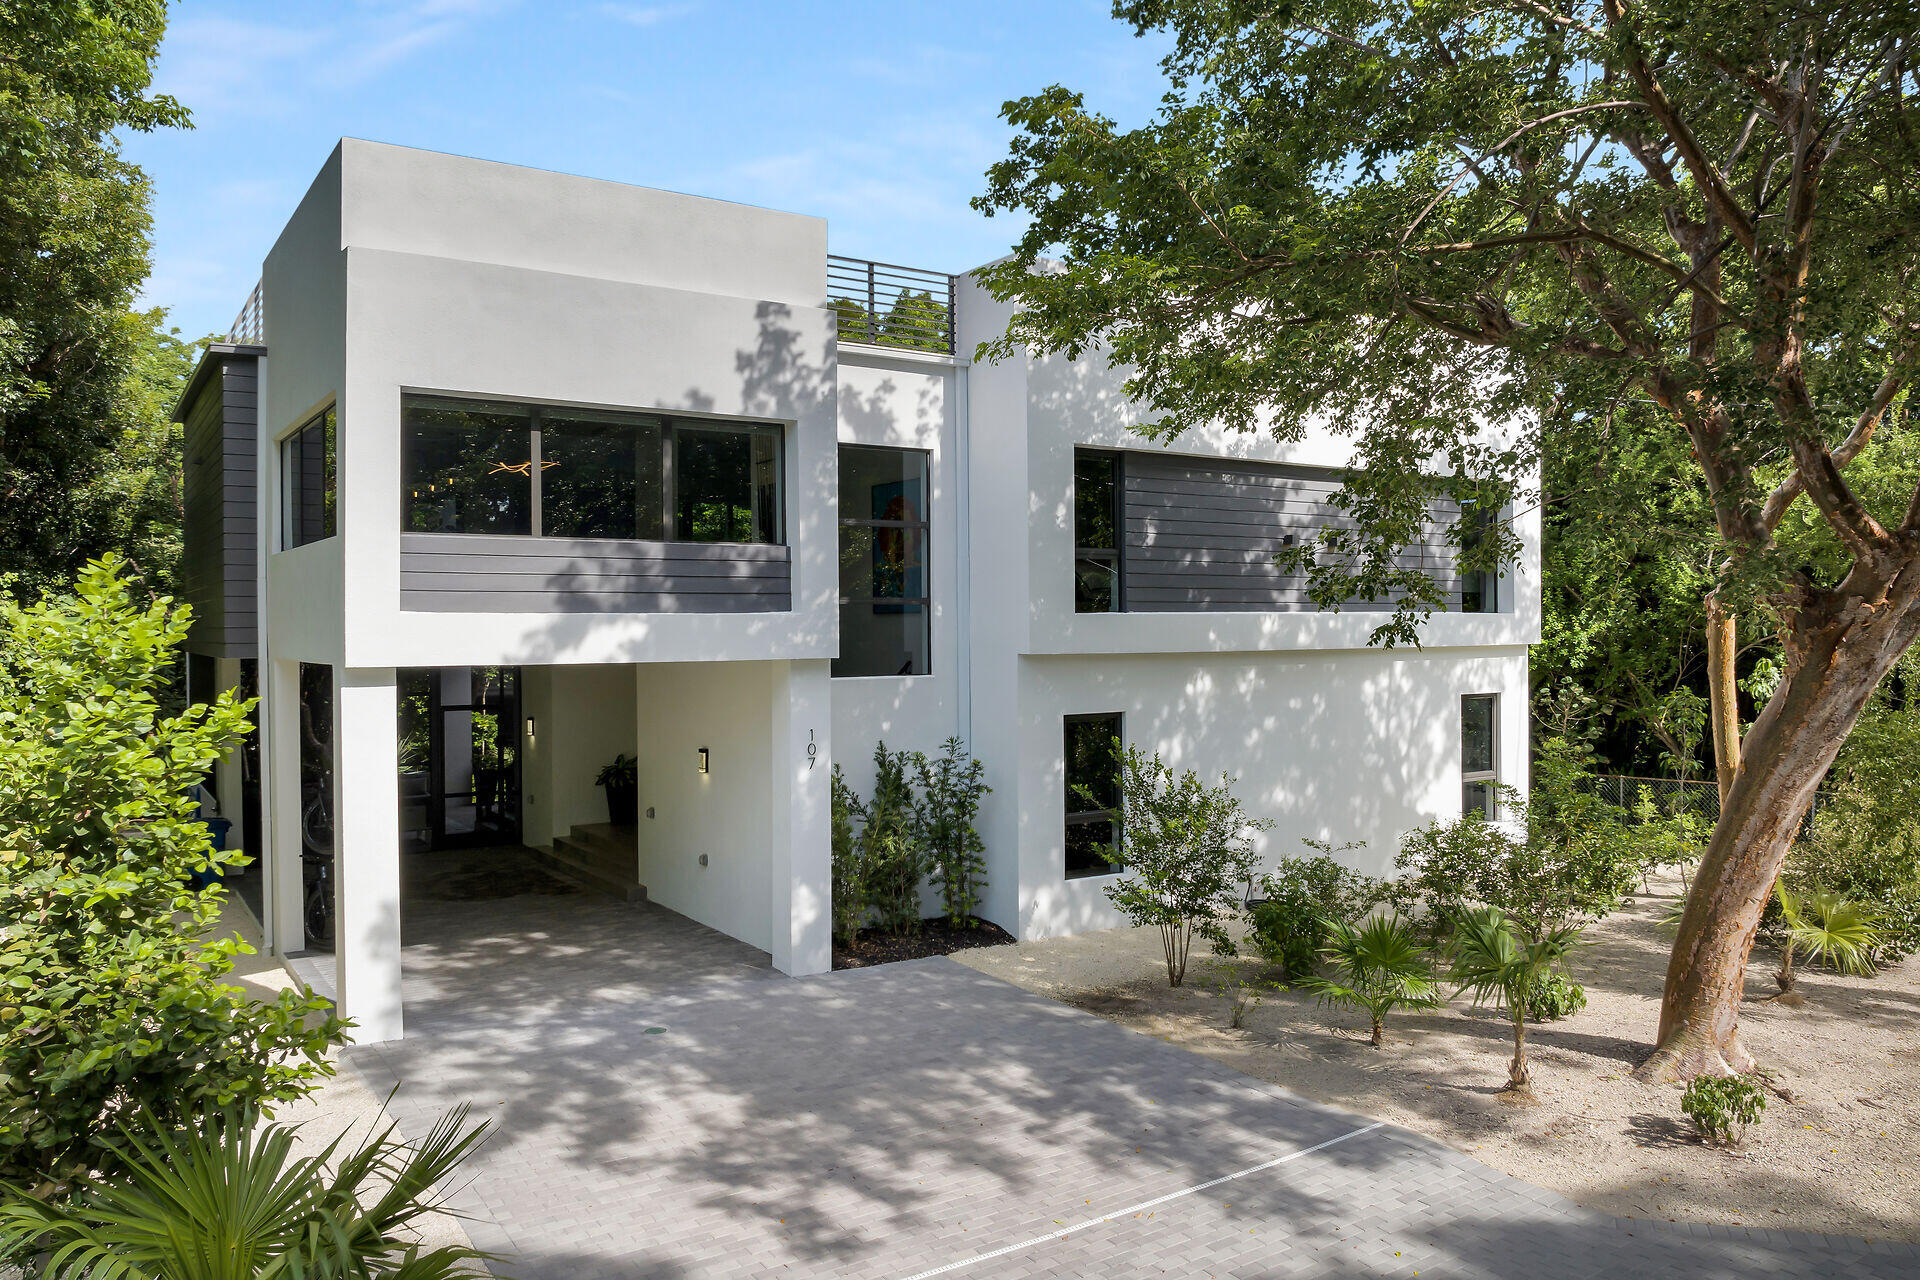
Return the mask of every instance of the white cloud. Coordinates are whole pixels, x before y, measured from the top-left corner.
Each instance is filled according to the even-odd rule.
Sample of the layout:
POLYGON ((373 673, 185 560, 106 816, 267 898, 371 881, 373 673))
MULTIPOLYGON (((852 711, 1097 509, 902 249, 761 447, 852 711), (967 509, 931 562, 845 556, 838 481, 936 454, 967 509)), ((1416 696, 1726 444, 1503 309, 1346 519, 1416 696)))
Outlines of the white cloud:
POLYGON ((615 21, 643 29, 692 14, 699 7, 694 4, 647 5, 620 3, 603 3, 597 9, 602 15, 615 21))

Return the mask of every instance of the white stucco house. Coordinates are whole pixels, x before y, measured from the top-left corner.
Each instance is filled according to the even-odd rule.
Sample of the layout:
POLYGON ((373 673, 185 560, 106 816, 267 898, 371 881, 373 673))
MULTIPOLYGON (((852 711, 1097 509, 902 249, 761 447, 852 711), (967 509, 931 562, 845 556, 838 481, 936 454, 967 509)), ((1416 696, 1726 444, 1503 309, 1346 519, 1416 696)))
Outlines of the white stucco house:
POLYGON ((1428 622, 1421 650, 1369 648, 1377 613, 1315 611, 1272 553, 1327 519, 1345 444, 1333 434, 1289 445, 1223 428, 1159 448, 1128 432, 1139 416, 1102 360, 971 363, 975 345, 1004 331, 1009 310, 962 277, 831 256, 822 219, 351 139, 334 151, 281 234, 231 341, 211 348, 185 394, 190 694, 238 685, 261 696, 258 739, 219 768, 214 784, 258 866, 245 895, 277 953, 306 952, 322 893, 340 1004, 366 1041, 402 1034, 402 861, 453 844, 542 849, 608 892, 631 892, 761 948, 795 976, 829 969, 829 769, 866 789, 874 743, 930 751, 957 734, 987 766, 985 916, 1024 940, 1109 926, 1111 816, 1075 799, 1110 734, 1205 774, 1234 774, 1271 859, 1299 852, 1301 837, 1367 842, 1367 869, 1384 866, 1405 829, 1486 802, 1490 780, 1525 787, 1527 649, 1539 630, 1538 515, 1519 513, 1526 554, 1498 583, 1461 578, 1441 543, 1407 549, 1443 581, 1454 607, 1428 622), (635 759, 637 812, 616 825, 595 776, 619 754, 635 759))

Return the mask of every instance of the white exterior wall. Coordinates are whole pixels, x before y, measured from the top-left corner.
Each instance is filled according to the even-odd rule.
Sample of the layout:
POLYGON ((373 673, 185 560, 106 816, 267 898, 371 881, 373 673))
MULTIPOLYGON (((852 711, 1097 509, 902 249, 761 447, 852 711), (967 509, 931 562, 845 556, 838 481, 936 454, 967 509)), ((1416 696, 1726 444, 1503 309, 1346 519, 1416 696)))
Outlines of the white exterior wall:
POLYGON ((530 741, 522 737, 522 837, 528 844, 545 844, 577 825, 608 822, 605 791, 594 782, 601 768, 620 754, 637 754, 638 718, 628 710, 635 707, 636 673, 632 665, 596 665, 592 666, 529 666, 521 668, 522 717, 535 720, 535 734, 530 741))

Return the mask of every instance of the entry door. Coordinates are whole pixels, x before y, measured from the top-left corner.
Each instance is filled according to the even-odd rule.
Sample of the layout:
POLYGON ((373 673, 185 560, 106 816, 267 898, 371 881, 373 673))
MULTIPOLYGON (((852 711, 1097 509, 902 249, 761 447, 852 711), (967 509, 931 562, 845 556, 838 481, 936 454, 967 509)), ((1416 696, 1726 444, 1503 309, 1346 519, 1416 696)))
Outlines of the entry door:
POLYGON ((519 669, 503 667, 425 669, 406 672, 402 680, 402 831, 411 846, 442 849, 520 843, 520 760, 519 669))

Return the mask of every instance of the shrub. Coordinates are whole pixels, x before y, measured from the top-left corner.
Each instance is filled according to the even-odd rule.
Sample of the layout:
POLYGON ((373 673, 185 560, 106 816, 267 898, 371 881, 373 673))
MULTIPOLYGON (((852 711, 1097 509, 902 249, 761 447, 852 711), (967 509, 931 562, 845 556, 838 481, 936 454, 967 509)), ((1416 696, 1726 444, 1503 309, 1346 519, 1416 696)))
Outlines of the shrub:
POLYGON ((915 830, 913 794, 908 780, 909 752, 888 753, 883 741, 878 743, 874 752, 875 782, 871 799, 864 807, 864 820, 858 843, 860 862, 864 870, 865 896, 878 926, 889 933, 915 933, 921 924, 919 894, 925 863, 915 830))
MULTIPOLYGON (((1331 854, 1337 851, 1309 839, 1303 843, 1322 851, 1314 857, 1282 859, 1273 870, 1257 881, 1263 900, 1250 910, 1250 942, 1260 955, 1289 978, 1310 973, 1326 935, 1326 919, 1353 920, 1360 918, 1380 902, 1383 891, 1380 881, 1341 865, 1331 854)), ((1339 852, 1364 846, 1346 845, 1339 852)))
POLYGON ((1535 1023, 1560 1020, 1587 1007, 1587 997, 1583 986, 1573 981, 1563 973, 1555 972, 1549 974, 1528 992, 1525 999, 1527 1018, 1535 1023))
POLYGON ((1621 905, 1650 859, 1673 860, 1690 839, 1691 821, 1684 818, 1633 823, 1623 811, 1584 790, 1575 750, 1551 741, 1542 747, 1531 801, 1504 787, 1501 801, 1512 822, 1488 823, 1475 815, 1422 827, 1405 836, 1395 865, 1404 877, 1393 889, 1405 906, 1420 909, 1434 934, 1446 934, 1467 912, 1482 906, 1498 906, 1524 938, 1540 940, 1569 923, 1602 918, 1621 905))
POLYGON ((1301 988, 1317 992, 1317 1003, 1364 1009, 1371 1018, 1371 1044, 1377 1048, 1385 1042, 1385 1017, 1398 1008, 1432 1008, 1442 1003, 1430 958, 1411 927, 1396 914, 1376 915, 1359 924, 1336 920, 1327 921, 1327 941, 1321 953, 1336 972, 1333 978, 1310 976, 1300 981, 1301 988))
POLYGON ((1681 1109, 1703 1140, 1716 1145, 1739 1145, 1749 1127, 1759 1122, 1766 1103, 1762 1089, 1744 1077, 1701 1075, 1691 1081, 1682 1094, 1681 1109))
POLYGON ((1775 977, 1781 991, 1792 991, 1795 986, 1794 963, 1796 952, 1802 952, 1844 973, 1861 976, 1871 975, 1875 970, 1872 956, 1881 936, 1873 921, 1859 906, 1830 891, 1818 889, 1803 897, 1776 881, 1775 894, 1785 936, 1782 965, 1775 977))
POLYGON ((1507 1012, 1514 1039, 1514 1056, 1510 1064, 1509 1089, 1526 1089, 1530 1083, 1530 1067, 1526 1054, 1526 1029, 1531 999, 1565 962, 1577 942, 1584 925, 1562 923, 1538 939, 1524 939, 1507 916, 1498 907, 1484 907, 1458 916, 1450 943, 1451 978, 1462 991, 1471 993, 1476 1003, 1488 1001, 1507 1012))
POLYGON ((1251 977, 1236 957, 1224 955, 1215 957, 1208 967, 1216 992, 1228 1002, 1230 1028, 1237 1029, 1244 1027, 1246 1017, 1264 1001, 1267 993, 1284 990, 1284 984, 1264 980, 1256 975, 1251 977))
POLYGON ((1191 769, 1177 776, 1158 757, 1115 742, 1115 755, 1120 767, 1122 863, 1127 874, 1105 890, 1106 896, 1135 925, 1153 925, 1160 931, 1169 984, 1177 988, 1183 983, 1192 941, 1196 935, 1208 940, 1219 954, 1232 954, 1235 947, 1226 927, 1239 905, 1239 891, 1252 878, 1255 854, 1249 833, 1270 827, 1270 822, 1248 818, 1224 774, 1218 786, 1207 786, 1191 769))
POLYGON ((953 736, 944 743, 941 756, 931 759, 922 753, 912 753, 912 763, 921 790, 914 809, 917 839, 941 893, 944 916, 955 927, 971 923, 981 903, 981 889, 985 879, 984 844, 975 826, 982 797, 992 790, 984 782, 985 765, 969 756, 961 739, 953 736))
POLYGON ((831 773, 830 841, 831 855, 832 929, 835 938, 844 942, 851 941, 865 922, 868 912, 866 874, 861 858, 862 844, 855 838, 854 819, 863 811, 859 798, 847 784, 840 766, 835 764, 831 773))
POLYGON ((459 1264, 491 1257, 460 1245, 422 1249, 414 1232, 421 1218, 448 1212, 434 1192, 482 1138, 485 1125, 463 1132, 466 1110, 463 1106, 416 1143, 401 1142, 390 1125, 347 1152, 338 1138, 316 1156, 293 1158, 294 1133, 287 1125, 261 1125, 252 1113, 212 1118, 203 1125, 176 1132, 147 1119, 129 1127, 116 1145, 121 1157, 112 1177, 88 1184, 65 1205, 15 1193, 0 1208, 0 1252, 17 1257, 43 1251, 49 1256, 33 1273, 51 1280, 93 1280, 97 1277, 198 1277, 204 1280, 251 1280, 255 1277, 304 1277, 308 1280, 412 1280, 477 1274, 459 1264))
POLYGON ((205 1112, 270 1104, 302 1095, 327 1071, 325 1051, 342 1038, 343 1026, 308 989, 263 1004, 221 981, 247 947, 235 937, 213 937, 223 888, 189 889, 191 873, 240 865, 242 854, 213 851, 189 793, 245 729, 248 705, 224 693, 212 704, 164 716, 159 704, 188 624, 187 608, 133 602, 118 559, 107 558, 83 569, 73 596, 0 611, 0 886, 0 1038, 0 1180, 48 1193, 113 1159, 109 1140, 122 1120, 142 1110, 170 1128, 205 1112))

